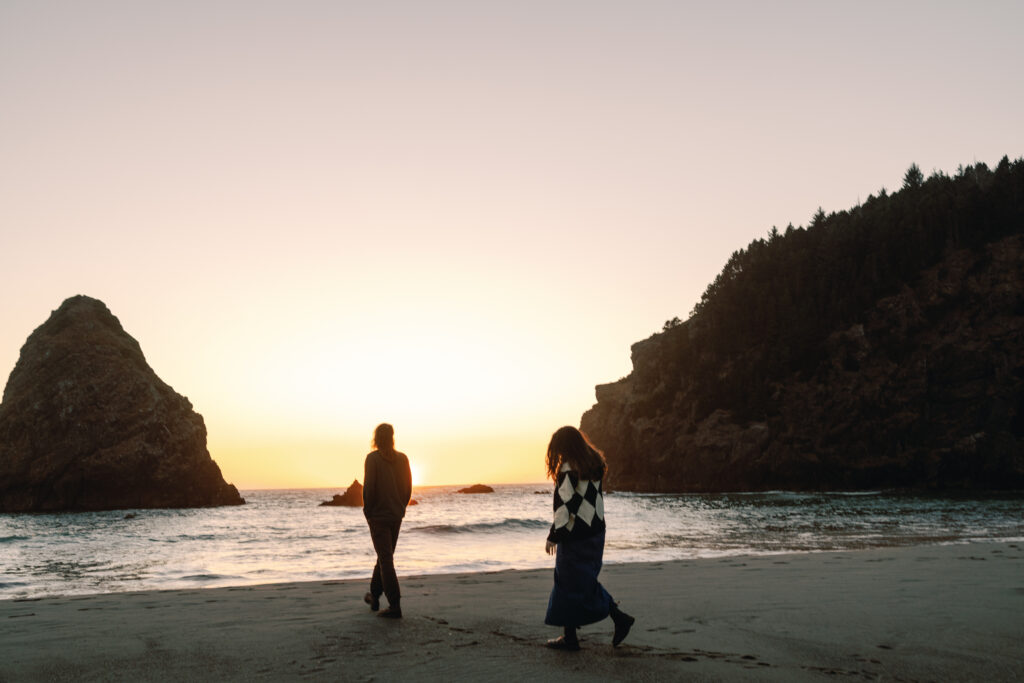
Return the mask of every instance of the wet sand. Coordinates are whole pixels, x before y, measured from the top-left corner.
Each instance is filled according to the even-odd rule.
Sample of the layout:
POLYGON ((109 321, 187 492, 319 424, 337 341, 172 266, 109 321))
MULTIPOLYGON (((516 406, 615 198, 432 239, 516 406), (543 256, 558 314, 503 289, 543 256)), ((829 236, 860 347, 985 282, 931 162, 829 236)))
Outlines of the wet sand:
POLYGON ((542 643, 561 631, 542 624, 552 571, 540 570, 414 577, 402 576, 404 620, 378 619, 361 600, 369 581, 335 581, 0 601, 0 681, 106 681, 248 680, 457 681, 469 680, 790 681, 851 680, 943 681, 999 681, 1024 679, 1024 543, 985 543, 614 565, 604 567, 602 582, 637 622, 623 646, 612 649, 610 620, 581 629, 583 651, 570 653, 547 650, 542 643))

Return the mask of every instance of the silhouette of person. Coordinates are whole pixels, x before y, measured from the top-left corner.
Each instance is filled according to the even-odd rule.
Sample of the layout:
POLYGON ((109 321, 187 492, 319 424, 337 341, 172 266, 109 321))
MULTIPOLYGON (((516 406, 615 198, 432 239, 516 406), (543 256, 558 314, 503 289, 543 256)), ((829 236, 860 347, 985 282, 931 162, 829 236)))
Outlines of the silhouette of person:
POLYGON ((602 564, 606 525, 604 515, 602 483, 607 467, 603 456, 577 428, 567 426, 556 430, 549 443, 546 459, 547 474, 555 481, 553 506, 554 518, 545 546, 546 553, 556 555, 554 585, 549 598, 545 624, 564 627, 564 635, 546 642, 547 647, 562 650, 580 650, 576 628, 611 617, 614 623, 613 646, 618 646, 626 637, 635 621, 634 617, 623 612, 598 580, 602 564))
POLYGON ((372 542, 377 558, 372 577, 369 591, 363 598, 373 611, 379 611, 381 594, 386 595, 389 605, 377 616, 388 618, 401 618, 400 589, 394 563, 394 554, 401 526, 411 495, 411 471, 407 455, 394 449, 394 430, 391 424, 383 423, 376 427, 373 440, 374 450, 366 456, 364 468, 363 511, 368 524, 372 542))

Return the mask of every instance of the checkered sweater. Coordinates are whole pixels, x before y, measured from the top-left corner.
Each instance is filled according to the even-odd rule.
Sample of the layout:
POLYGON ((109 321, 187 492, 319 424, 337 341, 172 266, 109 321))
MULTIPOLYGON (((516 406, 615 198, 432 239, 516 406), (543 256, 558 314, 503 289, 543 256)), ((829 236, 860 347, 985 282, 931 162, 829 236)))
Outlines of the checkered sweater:
POLYGON ((587 538, 605 529, 602 481, 582 480, 577 472, 569 469, 565 464, 558 475, 553 500, 554 520, 547 540, 556 543, 567 540, 587 538))

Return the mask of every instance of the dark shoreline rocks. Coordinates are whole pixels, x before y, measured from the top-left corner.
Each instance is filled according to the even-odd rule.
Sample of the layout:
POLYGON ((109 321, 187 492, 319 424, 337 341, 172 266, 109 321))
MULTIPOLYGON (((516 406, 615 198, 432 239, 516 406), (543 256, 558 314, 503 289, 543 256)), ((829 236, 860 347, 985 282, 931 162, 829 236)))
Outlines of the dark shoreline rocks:
POLYGON ((167 385, 150 368, 137 341, 130 336, 102 302, 82 295, 68 299, 28 337, 7 383, 0 406, 0 512, 33 512, 194 507, 244 504, 235 486, 226 483, 207 449, 207 432, 202 416, 195 412, 190 402, 167 385))

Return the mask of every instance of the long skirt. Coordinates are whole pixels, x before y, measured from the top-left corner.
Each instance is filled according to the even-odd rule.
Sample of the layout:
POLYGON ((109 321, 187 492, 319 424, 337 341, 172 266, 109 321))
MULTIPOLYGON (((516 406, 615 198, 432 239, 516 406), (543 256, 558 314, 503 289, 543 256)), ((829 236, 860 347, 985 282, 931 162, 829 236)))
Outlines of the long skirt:
POLYGON ((550 595, 545 621, 548 625, 577 627, 596 622, 608 617, 613 600, 597 579, 602 567, 602 563, 605 534, 603 530, 590 538, 563 541, 557 544, 556 562, 554 573, 554 585, 550 595))

